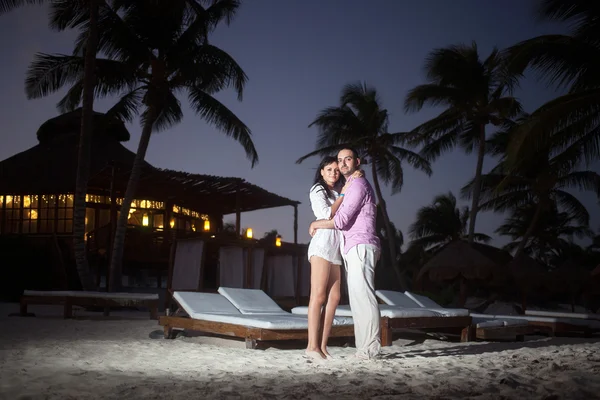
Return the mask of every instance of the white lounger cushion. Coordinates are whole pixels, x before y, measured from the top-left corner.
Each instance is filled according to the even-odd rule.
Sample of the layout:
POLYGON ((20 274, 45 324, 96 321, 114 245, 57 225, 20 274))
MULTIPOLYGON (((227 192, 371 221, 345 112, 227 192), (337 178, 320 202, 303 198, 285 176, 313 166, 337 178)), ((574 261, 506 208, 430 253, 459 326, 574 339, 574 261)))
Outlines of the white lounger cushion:
POLYGON ((173 297, 190 316, 192 316, 191 311, 194 313, 209 314, 219 313, 217 314, 241 315, 240 311, 226 298, 218 294, 211 293, 191 292, 175 292, 173 297))
POLYGON ((462 308, 445 308, 426 296, 420 295, 406 291, 404 294, 412 300, 416 302, 420 306, 429 310, 435 311, 444 314, 448 316, 469 316, 469 310, 462 308))
MULTIPOLYGON (((294 315, 288 313, 280 314, 245 315, 240 313, 238 309, 230 303, 228 299, 219 294, 191 292, 175 292, 173 297, 181 306, 191 318, 206 321, 232 324, 256 328, 279 330, 285 329, 298 330, 304 330, 308 328, 308 322, 306 316, 294 315)), ((334 326, 349 325, 353 325, 352 318, 336 317, 333 322, 334 326)))
POLYGON ((259 289, 245 289, 221 287, 217 291, 225 297, 243 314, 247 314, 251 315, 256 314, 280 314, 289 315, 289 313, 280 308, 275 301, 270 298, 265 292, 259 289))
POLYGON ((24 295, 29 296, 63 297, 77 297, 98 298, 115 299, 138 300, 158 300, 159 298, 158 294, 148 293, 128 293, 124 292, 118 293, 91 291, 46 291, 24 290, 24 295))
POLYGON ((451 309, 445 308, 424 296, 412 294, 409 295, 409 292, 404 293, 396 291, 384 290, 377 290, 376 295, 388 305, 412 309, 417 308, 421 308, 435 313, 439 316, 455 317, 462 316, 469 316, 469 310, 465 309, 451 309), (430 304, 431 306, 425 304, 430 304))
POLYGON ((495 315, 492 317, 496 319, 517 320, 523 320, 535 322, 560 323, 587 327, 596 329, 600 329, 600 321, 580 319, 576 318, 547 317, 542 317, 523 315, 495 315))
POLYGON ((388 290, 376 290, 376 296, 386 303, 388 305, 401 307, 408 308, 417 308, 422 306, 401 292, 388 290))
POLYGON ((493 327, 514 326, 527 326, 528 322, 527 320, 507 318, 498 318, 494 315, 482 314, 471 314, 473 319, 473 323, 475 323, 477 328, 493 327))
MULTIPOLYGON (((439 317, 444 316, 429 310, 418 308, 406 308, 384 305, 379 305, 380 313, 381 317, 396 318, 407 318, 430 317, 439 317)), ((347 305, 342 305, 337 307, 335 315, 339 316, 352 317, 351 308, 347 305)), ((307 315, 308 311, 308 307, 304 306, 294 307, 291 311, 292 314, 303 315, 307 315)))
POLYGON ((525 313, 526 315, 548 317, 574 318, 581 319, 585 319, 600 320, 600 314, 590 313, 578 313, 568 312, 554 311, 532 310, 526 310, 525 313))

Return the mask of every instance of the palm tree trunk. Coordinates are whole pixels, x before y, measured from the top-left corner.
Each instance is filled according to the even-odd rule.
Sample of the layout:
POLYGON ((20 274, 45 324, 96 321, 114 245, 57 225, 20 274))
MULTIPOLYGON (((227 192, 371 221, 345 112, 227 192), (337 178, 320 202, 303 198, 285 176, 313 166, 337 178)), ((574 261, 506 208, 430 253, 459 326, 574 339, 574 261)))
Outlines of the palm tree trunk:
POLYGON ((118 219, 114 239, 110 270, 110 282, 109 291, 115 291, 121 286, 122 266, 126 231, 129 212, 137 187, 141 174, 143 164, 151 136, 153 125, 156 119, 157 114, 154 106, 149 106, 138 148, 134 161, 118 219))
POLYGON ((90 161, 93 130, 93 110, 95 79, 95 65, 98 37, 98 19, 99 5, 97 0, 90 0, 90 15, 89 28, 84 61, 84 68, 82 109, 81 128, 79 140, 76 185, 74 199, 73 244, 76 267, 81 284, 83 290, 95 290, 96 286, 90 272, 86 253, 85 230, 86 202, 86 196, 90 170, 90 161))
POLYGON ((386 231, 386 235, 388 239, 388 244, 390 255, 390 259, 398 280, 400 286, 403 291, 408 290, 408 286, 401 271, 397 261, 397 257, 395 245, 395 234, 391 227, 385 201, 383 198, 378 180, 375 163, 373 161, 372 166, 372 170, 373 182, 376 194, 377 195, 386 231))
POLYGON ((474 242, 474 238, 476 219, 479 208, 479 202, 481 190, 481 180, 485 150, 485 140, 486 138, 485 125, 482 124, 480 128, 480 133, 478 153, 477 163, 475 176, 473 184, 473 195, 469 221, 469 226, 468 241, 470 244, 474 242))
POLYGON ((536 227, 541 216, 544 205, 542 201, 539 201, 535 212, 530 225, 527 230, 523 236, 521 241, 518 246, 513 259, 517 259, 524 251, 526 246, 536 227))

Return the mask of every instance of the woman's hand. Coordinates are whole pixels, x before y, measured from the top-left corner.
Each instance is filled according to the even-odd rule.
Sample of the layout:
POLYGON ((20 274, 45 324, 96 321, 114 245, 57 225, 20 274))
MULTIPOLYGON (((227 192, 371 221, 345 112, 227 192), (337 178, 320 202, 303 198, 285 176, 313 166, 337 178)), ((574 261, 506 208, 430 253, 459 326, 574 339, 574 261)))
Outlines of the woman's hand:
POLYGON ((353 178, 361 178, 365 175, 363 170, 361 169, 357 169, 352 175, 353 178))
POLYGON ((360 169, 356 171, 351 175, 351 177, 352 179, 348 179, 348 180, 345 184, 341 190, 340 194, 345 194, 345 192, 351 184, 353 179, 355 178, 362 178, 364 175, 364 171, 360 169))

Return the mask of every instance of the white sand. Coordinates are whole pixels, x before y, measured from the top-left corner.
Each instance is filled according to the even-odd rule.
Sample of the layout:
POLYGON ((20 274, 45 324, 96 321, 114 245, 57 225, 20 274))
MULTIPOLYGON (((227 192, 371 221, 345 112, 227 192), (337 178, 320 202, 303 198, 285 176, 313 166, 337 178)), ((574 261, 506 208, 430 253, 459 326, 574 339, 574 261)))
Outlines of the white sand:
POLYGON ((394 346, 384 348, 382 360, 360 361, 352 358, 355 349, 348 347, 330 347, 335 360, 319 362, 308 361, 303 356, 302 344, 271 347, 264 350, 246 350, 240 341, 199 336, 178 338, 174 340, 150 339, 149 333, 160 329, 156 321, 149 320, 147 313, 120 312, 106 319, 99 313, 75 311, 76 319, 62 320, 60 307, 42 306, 29 308, 37 317, 8 317, 9 313, 18 311, 17 304, 0 304, 0 399, 101 399, 238 398, 342 398, 375 398, 503 399, 522 398, 533 399, 600 398, 600 339, 532 337, 523 343, 459 343, 428 339, 421 335, 395 341, 394 346))

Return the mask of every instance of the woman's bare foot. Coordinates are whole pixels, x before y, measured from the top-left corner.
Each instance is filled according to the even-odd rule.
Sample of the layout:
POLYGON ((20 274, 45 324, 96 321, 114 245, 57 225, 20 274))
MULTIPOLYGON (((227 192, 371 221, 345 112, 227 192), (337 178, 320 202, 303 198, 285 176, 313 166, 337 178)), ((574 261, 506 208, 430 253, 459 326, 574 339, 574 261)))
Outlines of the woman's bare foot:
POLYGON ((321 352, 324 356, 325 358, 329 359, 333 359, 333 357, 328 353, 327 348, 323 348, 322 347, 321 352))
POLYGON ((306 349, 305 353, 307 357, 309 357, 315 359, 326 359, 326 356, 318 349, 306 349))

